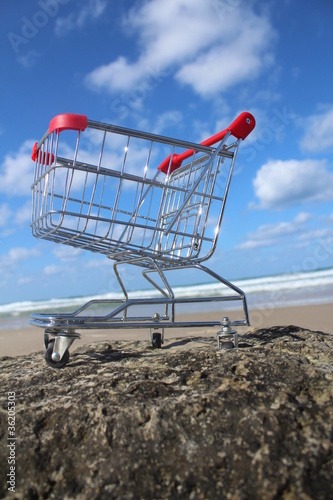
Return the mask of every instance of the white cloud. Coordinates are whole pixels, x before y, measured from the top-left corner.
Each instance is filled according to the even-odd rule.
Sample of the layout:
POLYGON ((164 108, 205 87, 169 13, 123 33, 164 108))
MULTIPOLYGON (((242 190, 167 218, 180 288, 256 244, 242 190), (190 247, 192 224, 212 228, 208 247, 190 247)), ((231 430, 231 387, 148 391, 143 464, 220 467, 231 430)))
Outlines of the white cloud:
POLYGON ((58 259, 63 263, 72 262, 77 260, 83 254, 83 250, 76 248, 68 246, 60 245, 62 246, 56 246, 53 251, 53 253, 57 259, 58 259))
POLYGON ((182 121, 182 113, 176 110, 174 111, 170 111, 163 113, 158 116, 157 122, 155 127, 154 132, 158 134, 162 133, 166 128, 171 127, 175 125, 179 125, 182 121))
POLYGON ((23 277, 18 278, 18 285, 25 285, 33 282, 33 278, 31 277, 25 277, 21 276, 23 277))
POLYGON ((0 166, 0 193, 3 193, 9 196, 22 195, 30 195, 30 189, 33 179, 34 164, 31 158, 31 153, 34 141, 26 140, 21 146, 17 152, 9 154, 7 154, 3 162, 0 166))
POLYGON ((30 249, 23 247, 15 247, 17 248, 13 248, 10 250, 8 255, 11 262, 15 262, 23 260, 26 260, 31 257, 35 257, 39 256, 39 251, 36 249, 30 249))
POLYGON ((262 225, 254 232, 248 234, 248 239, 236 247, 236 249, 244 250, 245 249, 252 249, 265 246, 270 246, 281 242, 281 238, 290 237, 304 230, 308 221, 312 219, 311 215, 307 213, 301 212, 290 222, 281 222, 273 224, 268 224, 262 225))
POLYGON ((14 222, 19 225, 24 225, 31 222, 31 211, 32 210, 31 205, 31 201, 29 200, 23 205, 17 209, 14 219, 14 222))
POLYGON ((197 93, 205 95, 215 92, 220 92, 237 83, 257 77, 265 66, 272 64, 273 60, 271 48, 275 33, 267 18, 254 13, 249 4, 243 1, 238 7, 231 7, 221 15, 217 8, 217 2, 208 2, 204 0, 175 0, 168 2, 161 0, 151 0, 144 3, 139 3, 130 10, 123 22, 123 28, 138 38, 139 54, 137 60, 131 61, 122 56, 108 64, 96 68, 86 78, 87 85, 94 89, 105 89, 110 92, 132 90, 137 86, 148 85, 151 79, 160 80, 172 69, 176 69, 175 78, 182 83, 191 85, 197 93))
POLYGON ((12 213, 7 203, 4 203, 0 205, 0 227, 5 227, 8 223, 12 215, 12 213))
POLYGON ((300 143, 302 150, 312 152, 320 152, 329 149, 333 147, 333 105, 320 113, 311 116, 305 120, 305 125, 306 131, 300 143))
POLYGON ((185 65, 177 72, 176 77, 180 82, 193 86, 197 93, 204 95, 221 91, 229 88, 243 81, 255 79, 263 68, 272 64, 273 60, 272 55, 266 53, 267 49, 266 42, 272 38, 270 33, 271 27, 267 21, 257 17, 252 14, 248 20, 238 20, 244 26, 240 33, 236 31, 234 36, 228 41, 215 46, 201 55, 195 60, 185 65))
POLYGON ((44 273, 46 276, 50 276, 58 274, 62 272, 64 270, 59 266, 53 265, 49 265, 44 268, 44 273))
POLYGON ((26 54, 18 56, 17 59, 20 64, 25 68, 29 69, 33 67, 41 56, 41 53, 34 50, 29 50, 26 54))
POLYGON ((302 241, 312 242, 320 238, 324 238, 331 237, 333 234, 331 229, 329 228, 319 228, 311 231, 306 231, 304 234, 300 235, 299 240, 302 241))
POLYGON ((11 227, 8 226, 7 228, 1 231, 0 232, 0 241, 4 239, 9 237, 10 236, 15 233, 15 230, 11 227))
POLYGON ((31 258, 40 256, 40 253, 38 249, 30 249, 23 247, 15 247, 10 249, 8 253, 0 257, 0 273, 5 273, 9 270, 21 266, 22 262, 27 260, 31 258))
POLYGON ((305 202, 323 202, 332 201, 333 197, 333 169, 328 167, 326 160, 292 160, 270 160, 259 169, 253 182, 255 194, 259 201, 259 205, 251 204, 252 208, 268 209, 267 208, 279 209, 305 202))
POLYGON ((84 27, 91 19, 98 19, 102 15, 105 10, 107 6, 107 2, 104 0, 89 0, 80 8, 79 12, 74 12, 70 13, 67 17, 60 17, 56 19, 55 24, 55 31, 56 35, 61 36, 65 36, 71 31, 75 29, 84 27))

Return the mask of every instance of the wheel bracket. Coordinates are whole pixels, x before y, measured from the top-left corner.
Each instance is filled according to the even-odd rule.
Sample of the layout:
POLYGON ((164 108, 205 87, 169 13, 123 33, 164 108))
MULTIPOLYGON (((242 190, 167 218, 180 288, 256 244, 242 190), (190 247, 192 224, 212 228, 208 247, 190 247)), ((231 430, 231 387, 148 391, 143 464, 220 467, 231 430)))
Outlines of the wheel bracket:
POLYGON ((55 339, 52 356, 52 360, 56 362, 59 362, 62 358, 65 352, 73 343, 75 339, 76 338, 67 337, 69 336, 58 335, 55 339))

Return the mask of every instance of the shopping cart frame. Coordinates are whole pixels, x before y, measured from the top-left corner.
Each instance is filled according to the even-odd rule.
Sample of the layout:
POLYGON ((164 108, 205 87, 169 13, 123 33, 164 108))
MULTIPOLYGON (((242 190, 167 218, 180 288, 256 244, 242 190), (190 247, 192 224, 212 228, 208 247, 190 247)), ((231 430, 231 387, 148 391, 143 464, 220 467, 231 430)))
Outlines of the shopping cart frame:
POLYGON ((250 113, 244 112, 235 119, 229 127, 200 144, 93 121, 82 115, 65 114, 54 117, 40 141, 33 146, 32 158, 35 162, 35 173, 33 186, 32 232, 35 237, 103 254, 114 261, 113 270, 123 294, 122 299, 93 299, 71 313, 45 314, 32 314, 30 324, 44 328, 45 358, 50 367, 61 368, 69 361, 69 348, 80 335, 77 330, 98 329, 148 329, 150 341, 153 347, 161 347, 164 341, 164 329, 169 328, 187 328, 218 327, 218 346, 237 346, 237 326, 246 326, 250 324, 246 298, 243 291, 202 263, 212 256, 216 248, 238 150, 241 143, 254 128, 255 120, 250 113), (204 273, 234 293, 205 297, 177 297, 167 277, 168 271, 191 269, 204 273), (219 321, 178 321, 176 307, 188 304, 220 303, 241 300, 244 319, 231 321, 225 316, 219 321), (143 276, 153 288, 155 295, 148 298, 130 298, 119 270, 122 265, 139 267, 143 276), (102 164, 106 141, 109 136, 122 137, 127 141, 122 167, 116 170, 102 164), (141 176, 126 168, 128 144, 134 139, 150 145, 149 155, 141 176), (88 130, 102 133, 101 148, 97 163, 81 161, 78 154, 82 134, 88 130), (153 147, 169 147, 170 153, 160 164, 155 174, 147 173, 153 147), (61 157, 59 141, 68 131, 77 135, 73 157, 61 157), (119 202, 126 193, 125 183, 136 187, 135 208, 131 211, 119 202), (107 206, 103 199, 105 186, 115 190, 114 203, 107 206), (215 233, 207 237, 211 207, 217 207, 214 213, 216 225, 215 233), (85 176, 81 198, 75 194, 75 181, 85 176), (224 174, 222 194, 216 195, 214 190, 222 170, 224 174), (109 313, 93 315, 95 306, 108 306, 112 309, 109 313), (130 314, 138 307, 156 310, 147 315, 130 314), (152 206, 158 199, 156 216, 151 207, 142 209, 148 201, 152 206), (63 191, 56 184, 60 175, 63 191), (140 245, 135 241, 138 235, 142 238, 140 245), (98 182, 101 178, 104 182, 102 190, 98 182))

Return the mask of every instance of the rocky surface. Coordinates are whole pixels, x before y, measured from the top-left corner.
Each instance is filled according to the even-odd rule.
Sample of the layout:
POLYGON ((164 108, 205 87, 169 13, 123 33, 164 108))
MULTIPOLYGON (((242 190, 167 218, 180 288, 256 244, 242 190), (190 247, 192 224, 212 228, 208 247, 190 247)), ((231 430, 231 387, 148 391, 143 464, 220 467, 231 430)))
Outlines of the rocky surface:
POLYGON ((16 358, 1 358, 0 468, 1 472, 0 498, 23 499, 193 499, 248 499, 325 500, 333 498, 333 334, 306 331, 294 326, 260 330, 240 336, 240 348, 217 353, 215 337, 170 340, 160 349, 152 349, 147 342, 103 342, 72 349, 70 362, 64 369, 55 370, 45 365, 42 353, 16 358), (9 467, 7 393, 15 392, 15 493, 8 492, 5 474, 9 467))

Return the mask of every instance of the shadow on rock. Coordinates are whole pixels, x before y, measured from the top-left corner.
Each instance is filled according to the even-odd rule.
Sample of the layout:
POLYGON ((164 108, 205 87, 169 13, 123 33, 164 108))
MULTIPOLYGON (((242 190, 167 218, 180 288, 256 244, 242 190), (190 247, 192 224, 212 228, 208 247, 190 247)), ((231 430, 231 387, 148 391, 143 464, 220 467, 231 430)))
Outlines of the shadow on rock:
POLYGON ((131 352, 115 350, 110 346, 105 349, 100 351, 94 350, 89 350, 81 352, 75 352, 71 355, 70 362, 65 368, 75 368, 81 366, 85 366, 92 363, 102 365, 110 363, 124 360, 132 358, 140 358, 141 354, 138 352, 131 352))
POLYGON ((304 338, 296 334, 297 333, 303 331, 300 327, 292 325, 290 326, 280 326, 272 327, 268 329, 260 329, 246 335, 244 338, 250 339, 254 339, 262 341, 265 343, 284 337, 288 337, 294 340, 304 341, 304 338))

